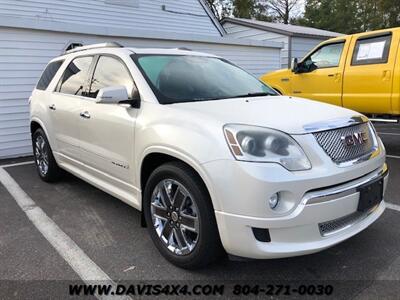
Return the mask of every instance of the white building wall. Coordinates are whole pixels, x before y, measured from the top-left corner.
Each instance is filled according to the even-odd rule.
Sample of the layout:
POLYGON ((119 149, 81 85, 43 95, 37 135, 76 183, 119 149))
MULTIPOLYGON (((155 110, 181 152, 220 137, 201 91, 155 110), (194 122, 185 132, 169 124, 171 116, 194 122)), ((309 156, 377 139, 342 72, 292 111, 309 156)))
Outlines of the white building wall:
POLYGON ((243 45, 244 43, 196 42, 185 40, 171 40, 152 38, 146 38, 112 37, 108 36, 67 33, 40 30, 9 28, 0 26, 0 158, 20 156, 31 153, 31 147, 29 127, 29 114, 28 99, 42 71, 50 59, 60 55, 68 42, 76 41, 88 44, 109 41, 117 41, 125 46, 140 47, 186 47, 195 50, 217 54, 230 60, 257 76, 269 71, 280 69, 280 49, 275 43, 275 47, 243 45))
POLYGON ((128 28, 133 31, 140 30, 154 30, 158 31, 216 36, 222 36, 206 12, 199 0, 81 0, 0 0, 0 17, 5 16, 35 20, 44 20, 48 21, 69 23, 83 25, 102 26, 110 28, 128 28))
POLYGON ((320 43, 326 39, 307 38, 301 37, 293 37, 292 40, 292 58, 296 58, 301 59, 309 52, 320 43))
POLYGON ((267 30, 263 30, 243 25, 232 23, 228 21, 223 24, 223 26, 229 37, 240 38, 252 39, 264 41, 275 41, 284 43, 284 47, 282 48, 281 59, 281 68, 288 68, 291 63, 288 58, 296 58, 300 59, 304 57, 307 53, 320 43, 329 38, 305 37, 300 37, 294 36, 289 39, 289 35, 286 35, 269 31, 267 30), (288 45, 291 38, 291 46, 288 45))
POLYGON ((240 38, 253 39, 261 41, 268 41, 279 42, 283 43, 283 47, 281 51, 281 68, 287 68, 288 64, 288 57, 289 51, 288 53, 289 38, 288 36, 276 33, 250 27, 232 23, 228 22, 224 22, 223 26, 229 37, 236 38, 240 38))

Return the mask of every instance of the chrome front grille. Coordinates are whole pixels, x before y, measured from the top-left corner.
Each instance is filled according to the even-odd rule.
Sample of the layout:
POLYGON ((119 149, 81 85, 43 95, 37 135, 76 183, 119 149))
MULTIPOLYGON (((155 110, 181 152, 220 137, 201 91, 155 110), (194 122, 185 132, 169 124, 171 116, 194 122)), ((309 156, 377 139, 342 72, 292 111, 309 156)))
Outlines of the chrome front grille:
POLYGON ((347 127, 330 130, 319 132, 313 134, 319 144, 335 163, 341 163, 357 159, 371 153, 375 150, 375 135, 368 122, 354 125, 347 127), (352 145, 346 144, 345 137, 353 136, 362 132, 366 138, 361 144, 357 142, 352 145))
POLYGON ((328 236, 328 235, 336 233, 349 227, 365 218, 368 214, 369 213, 358 212, 358 211, 343 217, 330 221, 322 223, 319 224, 319 228, 321 236, 328 236))

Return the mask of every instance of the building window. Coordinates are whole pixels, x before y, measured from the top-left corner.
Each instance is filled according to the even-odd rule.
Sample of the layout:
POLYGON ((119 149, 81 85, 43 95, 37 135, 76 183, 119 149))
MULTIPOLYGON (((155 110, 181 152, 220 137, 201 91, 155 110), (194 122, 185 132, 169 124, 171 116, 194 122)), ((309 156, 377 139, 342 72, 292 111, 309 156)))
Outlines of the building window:
POLYGON ((104 0, 105 4, 108 4, 121 6, 138 7, 139 5, 139 0, 104 0))

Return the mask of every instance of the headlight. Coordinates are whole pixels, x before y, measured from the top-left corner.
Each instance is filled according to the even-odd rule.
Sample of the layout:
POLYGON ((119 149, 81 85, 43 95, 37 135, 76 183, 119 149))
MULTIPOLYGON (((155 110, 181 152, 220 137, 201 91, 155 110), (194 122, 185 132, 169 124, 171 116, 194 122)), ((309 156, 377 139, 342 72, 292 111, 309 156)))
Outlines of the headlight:
POLYGON ((291 171, 295 171, 311 169, 311 164, 309 160, 302 149, 294 139, 285 133, 275 130, 261 127, 235 124, 229 124, 224 126, 224 133, 229 146, 235 158, 240 161, 263 162, 271 162, 280 164, 287 169, 291 171))

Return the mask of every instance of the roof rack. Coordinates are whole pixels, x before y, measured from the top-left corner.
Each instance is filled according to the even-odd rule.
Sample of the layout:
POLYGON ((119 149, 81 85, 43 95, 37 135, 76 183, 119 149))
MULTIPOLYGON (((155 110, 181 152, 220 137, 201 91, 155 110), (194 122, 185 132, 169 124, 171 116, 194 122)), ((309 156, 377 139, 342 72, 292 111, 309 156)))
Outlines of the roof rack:
POLYGON ((192 49, 185 47, 178 47, 176 48, 172 48, 174 49, 188 51, 192 51, 192 49))
POLYGON ((107 43, 91 44, 93 45, 82 46, 76 47, 70 50, 64 52, 64 54, 68 54, 81 51, 93 49, 102 48, 118 48, 123 47, 122 45, 116 42, 105 42, 107 43))

